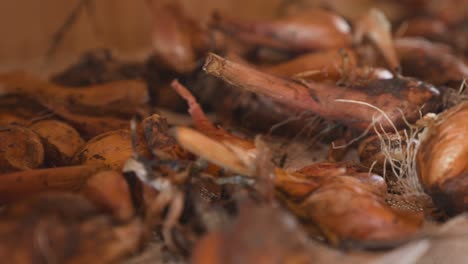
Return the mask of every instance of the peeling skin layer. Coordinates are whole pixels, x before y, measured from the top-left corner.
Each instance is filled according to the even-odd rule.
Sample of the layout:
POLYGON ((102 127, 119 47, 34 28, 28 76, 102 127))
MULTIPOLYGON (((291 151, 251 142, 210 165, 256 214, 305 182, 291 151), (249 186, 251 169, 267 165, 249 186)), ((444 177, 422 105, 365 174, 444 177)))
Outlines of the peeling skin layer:
POLYGON ((310 71, 319 71, 329 78, 338 79, 342 77, 342 71, 347 69, 356 67, 357 63, 357 56, 352 49, 332 49, 330 50, 322 51, 304 54, 298 57, 276 65, 271 66, 271 65, 261 68, 262 71, 281 77, 288 78, 298 74, 310 71))
POLYGON ((363 130, 376 121, 380 121, 384 129, 393 129, 392 123, 398 128, 405 124, 401 113, 410 123, 416 120, 423 114, 432 111, 436 111, 439 106, 441 99, 439 91, 431 85, 412 79, 407 78, 403 79, 373 80, 345 87, 320 83, 308 82, 301 84, 264 73, 251 68, 222 58, 214 54, 209 54, 204 67, 206 72, 240 88, 259 94, 267 96, 281 103, 315 113, 327 119, 339 121, 358 129, 363 130), (385 112, 386 118, 382 117, 385 112))

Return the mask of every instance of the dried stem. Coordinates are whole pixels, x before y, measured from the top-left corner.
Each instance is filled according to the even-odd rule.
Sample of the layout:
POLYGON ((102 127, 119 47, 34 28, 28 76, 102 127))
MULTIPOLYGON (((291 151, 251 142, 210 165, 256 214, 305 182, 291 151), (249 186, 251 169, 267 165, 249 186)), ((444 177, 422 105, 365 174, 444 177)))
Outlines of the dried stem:
POLYGON ((279 102, 294 108, 311 112, 321 116, 327 119, 339 121, 358 129, 365 130, 375 121, 374 117, 376 113, 385 113, 386 118, 381 120, 383 128, 392 129, 396 126, 401 127, 405 125, 404 118, 410 121, 416 121, 419 117, 419 111, 424 104, 423 111, 431 111, 438 106, 440 100, 439 91, 430 85, 410 79, 371 79, 364 85, 350 85, 346 87, 340 87, 335 85, 303 81, 299 83, 267 74, 256 70, 250 67, 233 62, 213 54, 208 54, 204 68, 206 72, 240 88, 269 97, 279 102), (351 108, 338 102, 338 100, 357 101, 365 103, 351 108), (376 108, 371 108, 366 105, 372 105, 376 108), (403 115, 398 109, 403 109, 403 115))

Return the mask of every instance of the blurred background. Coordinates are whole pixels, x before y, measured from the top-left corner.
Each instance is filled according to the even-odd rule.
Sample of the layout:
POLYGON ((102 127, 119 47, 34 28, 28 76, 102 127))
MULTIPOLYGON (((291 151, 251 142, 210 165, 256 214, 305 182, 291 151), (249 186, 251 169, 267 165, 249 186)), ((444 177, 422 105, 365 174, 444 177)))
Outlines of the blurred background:
MULTIPOLYGON (((2 0, 0 4, 0 34, 2 38, 0 42, 0 71, 10 70, 19 68, 43 74, 64 66, 84 52, 95 48, 104 47, 111 49, 113 53, 123 57, 142 58, 148 54, 151 46, 150 30, 151 26, 151 19, 145 0, 66 0, 24 0, 10 1, 2 0), (71 14, 78 9, 74 21, 64 36, 63 41, 57 48, 52 59, 45 61, 45 55, 52 42, 54 34, 64 23, 71 14), (81 8, 76 8, 84 4, 81 8)), ((379 7, 391 20, 404 13, 397 1, 357 0, 353 1, 341 0, 331 0, 327 1, 319 0, 182 0, 185 10, 199 20, 208 20, 214 10, 241 18, 256 18, 276 16, 286 12, 293 12, 293 8, 301 8, 305 6, 320 5, 337 11, 351 20, 371 7, 379 7)))
MULTIPOLYGON (((77 57, 84 52, 94 48, 105 47, 110 48, 114 53, 124 57, 143 57, 148 53, 151 46, 150 25, 151 19, 145 0, 88 0, 89 5, 77 12, 75 21, 64 37, 63 41, 57 49, 52 60, 45 62, 45 55, 52 41, 54 33, 62 26, 67 18, 76 8, 82 0, 28 0, 8 1, 2 0, 0 6, 0 71, 18 68, 26 69, 39 73, 44 73, 60 66, 77 57)), ((257 0, 253 1, 241 0, 183 0, 185 9, 196 18, 202 20, 209 17, 214 9, 245 17, 273 16, 280 0, 257 0)))

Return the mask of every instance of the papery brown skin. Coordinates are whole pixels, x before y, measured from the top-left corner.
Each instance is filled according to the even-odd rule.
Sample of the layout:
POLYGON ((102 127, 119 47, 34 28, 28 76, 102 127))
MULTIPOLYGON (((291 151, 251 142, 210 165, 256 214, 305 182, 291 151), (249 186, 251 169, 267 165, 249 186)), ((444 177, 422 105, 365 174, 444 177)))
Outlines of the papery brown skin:
POLYGON ((305 79, 314 78, 314 73, 307 75, 308 72, 315 72, 328 78, 337 80, 341 78, 347 70, 354 68, 357 64, 357 57, 353 50, 349 49, 330 49, 332 50, 321 51, 306 54, 276 65, 266 66, 261 68, 262 71, 278 76, 278 77, 291 78, 295 76, 299 76, 306 75, 305 79))
POLYGON ((152 19, 152 35, 153 53, 158 61, 163 66, 178 73, 187 73, 192 71, 195 67, 200 55, 209 48, 209 35, 201 27, 198 22, 189 17, 180 4, 176 1, 168 1, 146 0, 151 13, 152 19))
POLYGON ((80 189, 79 193, 86 197, 88 200, 92 201, 95 206, 103 210, 103 212, 107 212, 113 215, 118 220, 123 222, 131 219, 135 213, 131 198, 130 189, 125 179, 121 173, 114 171, 103 171, 92 175, 80 189))
POLYGON ((468 113, 468 103, 464 102, 456 106, 447 110, 435 118, 434 124, 430 124, 422 138, 416 158, 416 162, 418 173, 418 177, 426 192, 430 194, 436 204, 441 208, 451 214, 461 213, 468 210, 468 147, 465 143, 468 135, 468 124, 466 121, 468 113))
POLYGON ((392 247, 411 238, 419 231, 423 222, 423 215, 418 213, 409 213, 392 209, 385 201, 382 195, 386 193, 386 182, 379 176, 380 180, 374 181, 369 175, 359 174, 355 176, 349 176, 345 174, 334 176, 320 176, 311 177, 298 172, 292 173, 277 171, 274 184, 280 193, 279 197, 287 206, 291 210, 303 220, 316 226, 319 232, 327 238, 332 245, 367 247, 392 247))
POLYGON ((464 79, 468 77, 468 65, 465 64, 463 60, 454 55, 450 48, 448 46, 428 41, 421 38, 402 38, 400 39, 396 39, 394 43, 402 65, 403 74, 419 78, 436 85, 449 84, 455 83, 455 88, 457 88, 464 79))
POLYGON ((313 256, 308 253, 306 245, 303 240, 304 236, 301 229, 291 216, 286 214, 275 208, 260 206, 245 205, 241 207, 239 216, 233 224, 227 228, 209 233, 202 238, 196 245, 193 251, 191 262, 195 264, 247 263, 245 264, 256 263, 262 264, 275 263, 309 263, 313 262, 313 256))
MULTIPOLYGON (((121 170, 127 159, 131 157, 134 152, 131 140, 131 134, 129 130, 117 130, 105 133, 93 138, 86 143, 75 155, 72 163, 78 165, 101 165, 116 170, 121 170)), ((139 149, 144 151, 146 146, 140 145, 139 149)))
POLYGON ((0 128, 0 173, 10 172, 14 171, 34 169, 42 165, 44 160, 44 148, 40 138, 38 135, 28 128, 14 125, 8 125, 0 128))
POLYGON ((56 166, 70 165, 69 164, 73 156, 85 142, 74 128, 64 122, 56 120, 43 120, 34 123, 28 127, 40 136, 40 137, 44 146, 46 161, 49 164, 56 166))
POLYGON ((423 222, 423 214, 406 216, 398 212, 385 203, 385 201, 370 185, 362 183, 355 178, 344 176, 339 177, 323 178, 326 181, 321 183, 320 187, 305 198, 302 202, 292 205, 304 220, 312 221, 332 244, 339 245, 347 245, 351 246, 355 243, 370 246, 368 247, 390 246, 394 246, 414 236, 420 229, 423 222))
POLYGON ((0 257, 14 263, 54 262, 59 263, 114 263, 136 251, 139 247, 143 231, 143 226, 139 220, 133 220, 117 226, 111 217, 101 214, 85 199, 79 196, 65 193, 51 193, 39 195, 10 206, 3 211, 0 220, 0 257))
POLYGON ((71 89, 50 83, 30 74, 23 72, 12 72, 0 74, 0 85, 2 88, 0 95, 18 94, 31 97, 37 100, 42 104, 54 111, 53 106, 58 105, 62 106, 76 114, 112 115, 125 114, 134 114, 149 101, 149 97, 145 82, 136 80, 126 80, 91 86, 79 89, 71 89))
POLYGON ((329 162, 318 162, 302 168, 295 172, 303 175, 301 177, 311 178, 314 177, 328 177, 345 176, 349 176, 357 179, 361 182, 370 185, 383 194, 387 193, 387 186, 385 181, 382 176, 376 174, 365 172, 366 173, 360 172, 359 173, 358 166, 352 164, 329 162))
POLYGON ((319 9, 311 9, 299 14, 268 21, 243 21, 222 16, 216 16, 211 26, 233 37, 251 45, 264 46, 292 52, 301 52, 322 49, 338 48, 350 46, 351 42, 350 27, 344 19, 331 12, 319 9))
POLYGON ((42 169, 27 170, 18 172, 6 173, 0 175, 0 203, 2 204, 14 202, 39 193, 50 191, 77 191, 81 188, 88 178, 103 168, 99 166, 68 166, 66 167, 62 167, 42 169))
POLYGON ((372 189, 374 193, 385 195, 387 191, 387 186, 385 181, 381 176, 374 174, 358 172, 354 167, 345 164, 322 162, 318 162, 305 167, 293 172, 287 172, 278 168, 275 169, 276 176, 274 180, 274 184, 278 191, 287 196, 282 196, 291 201, 301 201, 316 190, 324 183, 328 181, 326 178, 339 177, 343 176, 355 178, 355 179, 364 184, 368 185, 369 189, 372 189))
POLYGON ((240 88, 270 97, 279 102, 297 107, 317 114, 324 118, 341 122, 356 129, 364 130, 378 120, 386 130, 397 128, 405 125, 402 114, 407 121, 413 122, 419 119, 421 113, 436 111, 441 103, 440 92, 432 85, 410 78, 403 78, 368 80, 364 83, 353 84, 347 87, 341 87, 334 85, 311 82, 298 83, 261 72, 246 66, 229 61, 214 54, 209 54, 204 67, 206 72, 240 88), (337 100, 350 100, 353 102, 346 102, 337 100), (381 116, 381 112, 385 113, 386 117, 381 116))

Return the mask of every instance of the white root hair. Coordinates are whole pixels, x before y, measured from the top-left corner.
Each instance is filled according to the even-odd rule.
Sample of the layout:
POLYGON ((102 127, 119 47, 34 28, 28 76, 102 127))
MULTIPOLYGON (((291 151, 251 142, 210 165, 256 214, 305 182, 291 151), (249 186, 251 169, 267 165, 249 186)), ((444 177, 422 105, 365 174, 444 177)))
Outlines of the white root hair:
MULTIPOLYGON (((392 182, 390 188, 395 195, 390 195, 390 203, 399 207, 404 206, 412 209, 423 210, 427 204, 427 194, 425 194, 421 184, 419 181, 416 164, 416 157, 421 142, 434 120, 435 114, 428 114, 423 118, 421 113, 421 121, 414 125, 410 124, 405 118, 401 109, 399 110, 407 129, 399 131, 391 120, 383 110, 371 104, 360 101, 339 99, 335 101, 358 104, 370 107, 381 114, 377 116, 373 116, 371 126, 380 141, 380 147, 382 152, 385 157, 384 163, 383 176, 388 182, 392 182), (391 126, 393 131, 387 132, 384 128, 381 121, 383 117, 391 126), (392 175, 386 175, 388 171, 392 175)), ((344 146, 351 144, 365 136, 370 131, 366 128, 365 132, 344 146)), ((377 161, 372 163, 369 173, 371 173, 377 161)))

